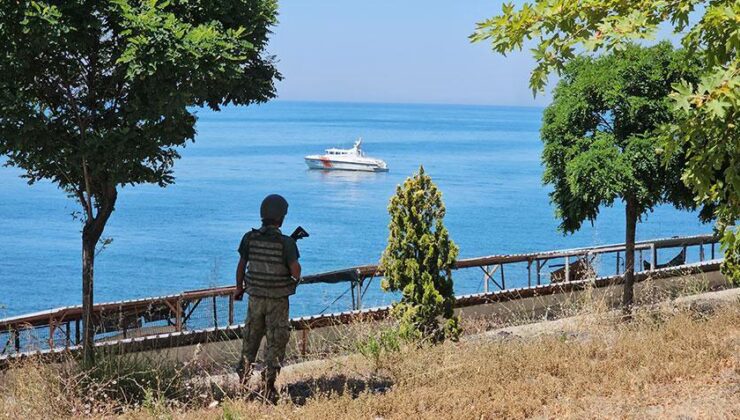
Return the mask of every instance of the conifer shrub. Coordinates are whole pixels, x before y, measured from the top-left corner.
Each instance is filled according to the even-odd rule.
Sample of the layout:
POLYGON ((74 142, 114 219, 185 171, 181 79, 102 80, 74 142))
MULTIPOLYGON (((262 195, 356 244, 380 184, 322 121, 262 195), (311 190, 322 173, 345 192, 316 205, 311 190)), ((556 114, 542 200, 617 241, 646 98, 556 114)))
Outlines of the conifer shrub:
POLYGON ((459 319, 453 313, 454 295, 451 271, 458 254, 458 248, 450 238, 443 222, 446 210, 442 200, 442 194, 421 166, 417 173, 398 186, 395 194, 391 199, 388 209, 390 217, 388 244, 381 259, 381 266, 384 271, 383 289, 387 291, 400 291, 402 295, 401 301, 393 305, 392 314, 399 322, 399 331, 402 337, 409 339, 429 339, 436 343, 446 338, 456 340, 460 334, 459 319), (444 318, 444 324, 440 326, 440 318, 444 318))

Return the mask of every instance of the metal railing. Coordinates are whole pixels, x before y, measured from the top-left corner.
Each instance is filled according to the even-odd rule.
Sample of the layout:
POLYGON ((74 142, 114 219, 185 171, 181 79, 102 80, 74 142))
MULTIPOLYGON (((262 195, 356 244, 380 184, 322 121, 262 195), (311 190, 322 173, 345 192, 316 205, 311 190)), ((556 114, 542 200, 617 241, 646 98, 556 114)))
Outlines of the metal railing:
MULTIPOLYGON (((189 291, 173 295, 97 304, 93 308, 96 341, 115 341, 205 329, 228 330, 236 325, 235 320, 244 320, 246 305, 235 305, 232 286, 189 291)), ((593 263, 596 258, 610 255, 616 259, 616 275, 620 274, 624 244, 522 254, 496 255, 457 260, 454 270, 480 269, 483 273, 484 294, 491 292, 489 285, 504 290, 541 289, 536 286, 575 283, 585 278, 584 263, 592 270, 587 274, 591 277, 610 275, 598 271, 593 263), (522 278, 516 278, 518 264, 520 277, 526 278, 526 288, 522 278)), ((76 347, 81 341, 82 306, 70 306, 0 320, 0 356, 28 351, 76 347)), ((710 259, 714 259, 717 240, 712 234, 637 242, 635 249, 639 256, 639 271, 687 263, 688 248, 696 248, 698 261, 705 261, 708 250, 710 259), (683 260, 672 259, 667 263, 659 264, 658 251, 663 249, 680 249, 679 256, 683 254, 683 260), (649 262, 643 258, 645 252, 649 252, 649 262)), ((382 270, 376 265, 364 265, 341 270, 305 276, 301 283, 302 287, 319 283, 348 283, 351 294, 351 309, 362 309, 363 298, 374 278, 383 276, 382 270)), ((300 322, 293 327, 309 324, 300 322)))
MULTIPOLYGON (((616 260, 614 275, 624 273, 624 253, 626 248, 624 244, 611 244, 609 245, 530 253, 494 255, 457 260, 453 270, 480 268, 483 273, 483 292, 491 291, 490 286, 494 286, 500 290, 507 290, 507 277, 505 268, 520 264, 526 278, 527 287, 551 282, 554 273, 557 281, 567 282, 585 277, 608 276, 611 272, 594 268, 593 259, 610 255, 616 260), (578 276, 571 270, 579 260, 588 261, 589 271, 578 276), (547 272, 552 278, 543 279, 548 263, 554 261, 557 270, 547 272), (493 276, 498 273, 498 280, 493 276)), ((636 242, 635 251, 637 255, 635 271, 638 272, 684 264, 690 259, 686 256, 690 247, 697 248, 697 262, 715 259, 718 238, 712 235, 689 236, 665 238, 636 242), (678 265, 675 257, 665 263, 659 263, 659 250, 680 249, 679 255, 683 254, 683 260, 678 265), (646 252, 651 259, 646 259, 646 252)), ((376 277, 383 277, 382 269, 377 265, 365 265, 347 269, 312 275, 304 277, 303 284, 344 281, 353 284, 352 297, 352 309, 361 309, 363 297, 370 282, 376 277)))

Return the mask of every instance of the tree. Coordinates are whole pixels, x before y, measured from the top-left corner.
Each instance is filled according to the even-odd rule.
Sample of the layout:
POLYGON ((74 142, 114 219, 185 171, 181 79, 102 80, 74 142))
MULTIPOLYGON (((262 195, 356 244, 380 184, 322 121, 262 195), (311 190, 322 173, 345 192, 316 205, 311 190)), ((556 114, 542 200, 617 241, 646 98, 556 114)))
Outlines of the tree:
POLYGON ((545 169, 543 181, 554 186, 550 196, 562 221, 560 228, 566 232, 577 231, 585 220, 595 221, 602 206, 610 206, 620 198, 625 204, 626 242, 623 305, 628 309, 633 302, 635 232, 638 220, 655 206, 662 203, 671 203, 680 208, 692 208, 692 194, 680 180, 680 173, 684 163, 680 153, 673 154, 668 160, 671 164, 663 165, 656 150, 660 138, 659 129, 661 125, 672 120, 673 113, 667 96, 674 81, 694 78, 691 64, 680 51, 674 51, 668 42, 649 48, 632 45, 621 51, 598 58, 578 57, 564 67, 563 76, 554 91, 553 103, 545 110, 541 133, 544 144, 543 161, 545 169))
POLYGON ((272 0, 223 0, 216 2, 205 0, 57 0, 37 1, 20 0, 0 2, 0 122, 0 153, 8 156, 7 165, 23 168, 29 184, 48 178, 82 206, 83 339, 85 362, 93 362, 93 275, 95 248, 115 207, 118 189, 126 185, 153 183, 163 187, 173 182, 172 167, 179 155, 175 148, 195 139, 195 118, 193 107, 207 106, 215 110, 226 104, 242 105, 266 101, 274 96, 274 80, 280 77, 270 56, 264 54, 270 27, 276 23, 276 3, 272 0))
POLYGON ((511 4, 504 4, 501 14, 478 24, 477 31, 470 37, 474 41, 490 40, 494 50, 502 54, 522 48, 527 41, 535 40, 536 46, 532 49, 537 65, 531 74, 530 85, 535 92, 544 89, 549 73, 562 71, 566 63, 574 59, 578 50, 589 52, 606 52, 623 49, 632 40, 653 38, 660 24, 668 22, 681 37, 681 41, 688 54, 698 59, 703 73, 699 82, 685 81, 676 83, 672 92, 673 106, 681 112, 673 122, 665 127, 665 148, 669 151, 682 150, 687 161, 681 178, 692 189, 696 202, 715 204, 719 230, 722 234, 725 253, 724 273, 740 283, 740 227, 736 224, 740 216, 740 132, 736 124, 740 116, 740 0, 646 0, 640 1, 618 0, 555 0, 536 0, 516 8, 511 4), (701 17, 692 25, 693 14, 701 17))
POLYGON ((740 207, 740 129, 736 126, 740 120, 740 80, 737 63, 720 73, 711 72, 704 75, 699 82, 683 81, 673 87, 677 90, 670 94, 679 117, 674 124, 667 125, 664 130, 666 149, 670 151, 682 148, 686 151, 687 168, 682 175, 684 182, 692 187, 698 202, 709 203, 715 207, 714 216, 717 220, 717 230, 722 234, 722 247, 724 251, 723 273, 736 285, 740 285, 740 207))
POLYGON ((458 248, 451 240, 443 222, 445 211, 441 193, 421 166, 419 172, 397 187, 396 194, 392 197, 388 208, 391 219, 389 226, 389 240, 381 260, 381 266, 384 271, 383 289, 402 292, 402 300, 393 306, 392 314, 400 321, 401 334, 405 336, 431 338, 434 342, 446 338, 456 339, 459 334, 459 323, 453 312, 454 294, 451 271, 458 253, 458 248), (447 321, 442 329, 438 322, 438 317, 444 317, 447 321))

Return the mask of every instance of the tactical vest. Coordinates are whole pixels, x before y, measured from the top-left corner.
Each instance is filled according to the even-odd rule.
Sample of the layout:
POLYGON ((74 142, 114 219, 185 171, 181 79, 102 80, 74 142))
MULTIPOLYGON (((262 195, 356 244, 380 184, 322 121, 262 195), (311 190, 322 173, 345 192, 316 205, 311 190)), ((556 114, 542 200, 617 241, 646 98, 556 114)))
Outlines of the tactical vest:
POLYGON ((282 235, 278 229, 261 228, 252 230, 248 236, 248 265, 245 280, 245 292, 251 296, 274 298, 286 297, 295 293, 297 284, 290 275, 290 271, 285 262, 284 244, 282 235))

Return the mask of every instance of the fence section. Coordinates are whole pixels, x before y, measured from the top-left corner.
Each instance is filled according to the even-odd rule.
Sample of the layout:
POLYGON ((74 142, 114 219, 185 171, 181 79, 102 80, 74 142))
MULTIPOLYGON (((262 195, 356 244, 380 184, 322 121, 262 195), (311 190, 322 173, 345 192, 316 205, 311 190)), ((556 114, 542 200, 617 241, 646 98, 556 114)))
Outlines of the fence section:
MULTIPOLYGON (((587 278, 618 276, 624 271, 624 244, 511 255, 495 255, 459 260, 454 267, 457 295, 467 295, 482 292, 481 296, 491 296, 495 290, 516 292, 519 296, 527 290, 543 292, 548 287, 559 290, 580 284, 587 278)), ((234 287, 220 287, 189 291, 174 295, 99 304, 94 306, 93 315, 96 342, 135 341, 142 337, 166 336, 195 331, 221 331, 227 334, 239 334, 235 327, 244 321, 246 305, 234 303, 233 295, 234 287)), ((75 347, 81 343, 82 329, 82 309, 79 305, 34 313, 0 320, 0 356, 32 351, 75 347)), ((640 242, 636 245, 638 272, 682 266, 691 260, 701 262, 715 257, 716 237, 710 235, 688 236, 640 242), (659 258, 662 249, 663 263, 659 258)), ((382 277, 382 270, 376 265, 367 265, 307 276, 301 282, 302 287, 320 283, 348 283, 348 290, 339 296, 335 302, 343 299, 353 311, 363 307, 363 300, 376 277, 382 277)), ((327 319, 341 319, 348 316, 344 313, 328 316, 320 315, 294 320, 294 328, 304 328, 327 319)))

